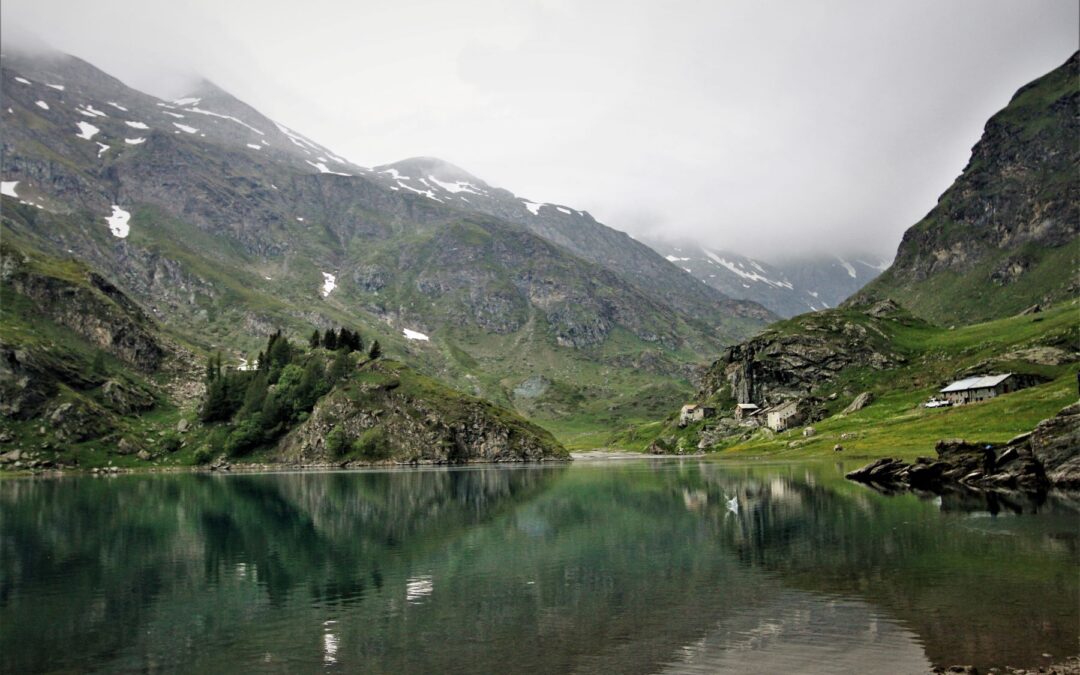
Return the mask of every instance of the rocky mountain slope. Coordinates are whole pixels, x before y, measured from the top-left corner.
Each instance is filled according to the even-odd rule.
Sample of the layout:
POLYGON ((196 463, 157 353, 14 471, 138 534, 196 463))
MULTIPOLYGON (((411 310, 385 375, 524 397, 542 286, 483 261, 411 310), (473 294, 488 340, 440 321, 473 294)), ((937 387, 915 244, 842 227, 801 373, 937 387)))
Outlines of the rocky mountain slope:
POLYGON ((647 239, 648 245, 688 273, 728 296, 760 303, 781 317, 788 318, 802 313, 836 307, 887 268, 887 263, 872 255, 863 255, 846 257, 824 256, 793 257, 771 263, 730 252, 712 250, 690 242, 674 243, 647 239))
POLYGON ((882 298, 892 298, 921 316, 944 323, 970 322, 1011 315, 1035 303, 1047 304, 1076 296, 1078 260, 1077 235, 1080 230, 1080 184, 1077 179, 1080 162, 1080 88, 1080 52, 1055 70, 1019 89, 1007 106, 989 120, 967 166, 926 217, 906 231, 892 266, 851 300, 854 304, 882 298))
POLYGON ((704 288, 649 247, 623 233, 599 223, 588 212, 557 204, 534 202, 516 195, 505 189, 492 186, 462 169, 437 158, 418 157, 375 168, 375 177, 394 190, 406 190, 477 212, 484 213, 521 226, 619 277, 655 301, 660 301, 709 323, 731 316, 769 321, 775 318, 754 302, 739 302, 732 299, 742 297, 715 292, 709 287, 704 288))
MULTIPOLYGON (((170 465, 213 460, 226 454, 247 459, 253 447, 259 460, 290 463, 322 463, 516 461, 567 457, 566 451, 547 432, 510 411, 453 390, 416 373, 403 364, 318 349, 297 355, 309 372, 320 374, 312 415, 297 415, 298 423, 283 441, 275 434, 244 444, 226 442, 237 434, 228 425, 200 423, 194 408, 205 407, 204 372, 193 353, 172 339, 123 292, 81 263, 59 260, 6 240, 0 247, 0 304, 4 316, 0 331, 0 469, 170 465), (326 446, 336 431, 340 448, 326 446)), ((266 376, 260 371, 229 371, 224 377, 242 381, 249 390, 245 404, 253 397, 251 381, 266 376)), ((265 398, 284 397, 289 388, 287 372, 265 398)))
MULTIPOLYGON (((182 100, 162 101, 135 91, 78 59, 62 56, 28 58, 6 53, 2 63, 3 228, 44 251, 86 261, 146 307, 150 315, 200 349, 227 348, 238 360, 278 326, 300 332, 315 326, 356 325, 377 333, 388 352, 459 388, 508 405, 527 404, 514 393, 522 382, 538 377, 572 398, 589 391, 587 418, 599 412, 620 416, 635 392, 663 388, 669 404, 687 385, 686 375, 698 357, 751 334, 773 316, 756 304, 731 300, 697 282, 632 240, 578 214, 567 228, 611 241, 604 266, 579 255, 588 245, 545 237, 520 222, 532 212, 518 201, 518 218, 500 217, 493 206, 470 206, 468 189, 497 190, 439 172, 446 186, 406 188, 422 177, 391 178, 391 169, 366 170, 276 123, 207 82, 182 100), (656 364, 645 371, 634 364, 656 364)), ((554 400, 545 413, 559 419, 573 411, 554 400)), ((545 205, 536 211, 555 220, 567 214, 545 205)), ((438 169, 423 178, 431 186, 438 169)), ((420 168, 405 162, 400 171, 420 168)))

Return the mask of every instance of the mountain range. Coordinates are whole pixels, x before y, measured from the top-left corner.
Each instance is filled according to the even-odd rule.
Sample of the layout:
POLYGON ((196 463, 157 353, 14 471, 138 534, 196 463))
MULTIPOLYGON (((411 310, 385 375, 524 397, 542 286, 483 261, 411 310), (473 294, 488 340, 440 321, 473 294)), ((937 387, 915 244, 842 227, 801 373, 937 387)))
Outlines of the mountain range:
POLYGON ((835 307, 868 283, 888 267, 888 262, 872 254, 847 256, 819 255, 792 256, 776 262, 768 262, 728 251, 715 250, 690 242, 673 243, 656 240, 645 240, 648 245, 693 276, 730 297, 757 302, 784 318, 835 307))
POLYGON ((234 364, 254 357, 253 350, 277 327, 301 336, 312 327, 358 326, 377 334, 387 352, 456 387, 541 418, 619 419, 650 414, 684 397, 701 356, 754 333, 777 316, 755 302, 732 298, 698 281, 648 247, 576 209, 519 198, 439 159, 417 158, 371 169, 354 164, 205 81, 183 98, 167 101, 141 93, 74 56, 4 54, 2 64, 3 223, 5 238, 51 256, 76 258, 106 277, 197 353, 221 349, 234 364))

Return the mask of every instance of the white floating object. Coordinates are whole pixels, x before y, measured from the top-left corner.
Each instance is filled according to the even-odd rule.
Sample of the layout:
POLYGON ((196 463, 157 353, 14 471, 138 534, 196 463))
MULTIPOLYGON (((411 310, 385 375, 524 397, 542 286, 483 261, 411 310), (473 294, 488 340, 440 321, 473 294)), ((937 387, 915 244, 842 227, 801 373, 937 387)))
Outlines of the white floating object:
POLYGON ((113 212, 111 216, 105 218, 111 232, 115 237, 122 238, 126 238, 130 232, 129 221, 132 214, 116 205, 112 205, 113 212))
POLYGON ((91 140, 95 134, 97 134, 100 130, 99 128, 86 122, 77 122, 76 124, 80 131, 77 136, 85 140, 91 140))
POLYGON ((0 181, 0 194, 14 198, 18 198, 16 190, 19 181, 0 181))
POLYGON ((321 293, 323 297, 327 297, 336 287, 336 276, 332 274, 323 272, 324 282, 322 286, 321 293))
POLYGON ((404 337, 409 340, 424 341, 429 341, 429 336, 419 332, 404 328, 403 333, 404 337))

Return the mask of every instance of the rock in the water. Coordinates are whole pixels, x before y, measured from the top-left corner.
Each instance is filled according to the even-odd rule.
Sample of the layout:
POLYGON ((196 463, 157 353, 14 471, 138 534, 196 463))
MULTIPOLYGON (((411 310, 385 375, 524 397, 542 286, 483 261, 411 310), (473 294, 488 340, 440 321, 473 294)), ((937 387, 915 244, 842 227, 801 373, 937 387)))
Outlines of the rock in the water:
POLYGON ((1056 486, 1080 488, 1080 401, 1064 408, 1054 417, 1040 422, 1033 431, 1030 438, 1030 447, 1035 459, 1041 464, 1050 483, 1056 486))

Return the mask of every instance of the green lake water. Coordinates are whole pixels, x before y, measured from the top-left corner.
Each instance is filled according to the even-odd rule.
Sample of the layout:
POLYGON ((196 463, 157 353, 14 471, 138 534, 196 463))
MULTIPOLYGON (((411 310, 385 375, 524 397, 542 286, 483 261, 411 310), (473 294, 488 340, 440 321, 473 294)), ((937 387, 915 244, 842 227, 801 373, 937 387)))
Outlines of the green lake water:
POLYGON ((589 463, 314 473, 135 475, 0 480, 0 670, 6 673, 54 672, 677 673, 924 673, 937 665, 1036 666, 1077 654, 1080 625, 1080 499, 1055 493, 1041 500, 885 496, 841 478, 848 466, 832 462, 749 465, 682 459, 638 459, 589 463))

